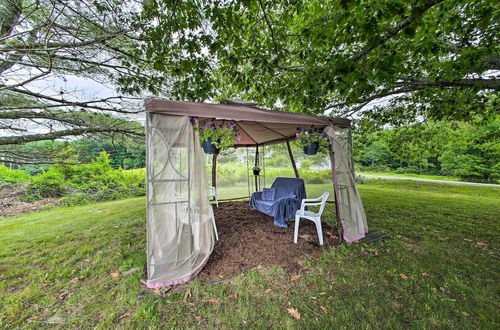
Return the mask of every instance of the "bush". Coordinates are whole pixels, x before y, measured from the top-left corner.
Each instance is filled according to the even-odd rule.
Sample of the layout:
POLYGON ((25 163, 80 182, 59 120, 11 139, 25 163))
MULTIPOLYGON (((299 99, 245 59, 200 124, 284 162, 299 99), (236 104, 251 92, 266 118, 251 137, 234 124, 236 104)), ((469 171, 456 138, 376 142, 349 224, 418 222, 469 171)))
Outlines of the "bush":
POLYGON ((27 182, 30 180, 31 176, 27 173, 21 170, 12 170, 7 167, 3 165, 0 165, 0 184, 13 183, 23 182, 27 182))
POLYGON ((29 185, 29 199, 34 200, 51 197, 63 197, 63 202, 67 204, 81 204, 94 201, 114 200, 129 197, 140 196, 145 194, 145 169, 131 170, 113 169, 107 154, 103 151, 98 158, 90 164, 76 165, 55 165, 50 167, 48 171, 33 177, 29 185))
POLYGON ((66 189, 65 180, 64 175, 52 167, 46 172, 33 177, 28 187, 28 200, 36 200, 46 198, 54 198, 62 197, 66 189))
POLYGON ((415 166, 410 166, 406 167, 400 167, 395 170, 394 173, 401 174, 420 174, 420 172, 421 172, 419 168, 415 166))

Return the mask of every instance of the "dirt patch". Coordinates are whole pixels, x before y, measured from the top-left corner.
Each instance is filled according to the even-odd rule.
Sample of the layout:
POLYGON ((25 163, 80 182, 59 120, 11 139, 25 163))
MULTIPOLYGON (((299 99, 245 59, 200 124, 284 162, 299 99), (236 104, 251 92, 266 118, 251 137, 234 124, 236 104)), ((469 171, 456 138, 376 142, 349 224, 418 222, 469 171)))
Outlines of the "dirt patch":
POLYGON ((323 247, 334 245, 339 244, 337 236, 332 237, 332 228, 323 224, 324 244, 322 248, 318 245, 318 238, 314 223, 306 220, 301 221, 300 226, 298 244, 293 243, 294 222, 288 222, 289 228, 283 229, 273 226, 273 218, 250 208, 247 201, 243 202, 236 202, 220 203, 218 208, 213 207, 220 240, 216 242, 214 250, 207 264, 199 275, 200 279, 205 282, 219 280, 237 275, 251 268, 260 266, 280 266, 289 272, 296 272, 302 268, 299 262, 307 256, 315 258, 320 256, 323 247))
POLYGON ((14 184, 7 184, 0 186, 0 217, 10 217, 42 210, 55 206, 59 203, 59 200, 54 198, 48 198, 32 202, 28 202, 21 200, 25 197, 27 190, 27 184, 16 183, 14 184))

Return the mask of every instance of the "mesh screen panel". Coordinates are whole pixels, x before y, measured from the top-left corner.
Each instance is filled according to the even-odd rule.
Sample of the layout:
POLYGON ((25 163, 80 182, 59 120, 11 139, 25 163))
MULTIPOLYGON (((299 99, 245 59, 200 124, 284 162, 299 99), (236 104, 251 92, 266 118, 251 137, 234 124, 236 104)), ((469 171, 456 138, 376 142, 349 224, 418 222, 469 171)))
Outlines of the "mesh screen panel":
POLYGON ((147 146, 147 231, 148 287, 157 287, 187 282, 201 270, 213 250, 214 242, 213 211, 208 201, 208 189, 200 143, 197 135, 189 121, 189 117, 148 113, 147 146))

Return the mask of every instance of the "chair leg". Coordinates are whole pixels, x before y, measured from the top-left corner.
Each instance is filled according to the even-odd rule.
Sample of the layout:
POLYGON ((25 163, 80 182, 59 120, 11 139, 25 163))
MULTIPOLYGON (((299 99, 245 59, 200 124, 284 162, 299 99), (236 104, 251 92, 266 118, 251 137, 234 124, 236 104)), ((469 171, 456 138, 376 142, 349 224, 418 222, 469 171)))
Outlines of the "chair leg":
POLYGON ((294 233, 294 243, 296 244, 298 240, 298 234, 299 228, 300 216, 297 215, 295 218, 294 233))
POLYGON ((321 223, 321 219, 318 219, 314 221, 316 225, 319 242, 319 245, 323 245, 323 236, 321 223))

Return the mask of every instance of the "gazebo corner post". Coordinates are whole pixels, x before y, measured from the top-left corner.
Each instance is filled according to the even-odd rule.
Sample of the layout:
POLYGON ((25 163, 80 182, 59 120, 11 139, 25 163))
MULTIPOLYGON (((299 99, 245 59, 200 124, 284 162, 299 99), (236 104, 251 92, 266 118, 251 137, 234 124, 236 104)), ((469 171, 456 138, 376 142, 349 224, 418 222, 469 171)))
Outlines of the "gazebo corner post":
POLYGON ((146 249, 147 253, 146 268, 146 281, 149 280, 150 270, 150 256, 149 252, 150 250, 149 229, 148 225, 150 216, 149 217, 150 211, 150 193, 151 195, 150 188, 150 180, 149 175, 152 171, 151 172, 151 167, 152 163, 150 157, 150 141, 151 135, 150 130, 151 118, 150 120, 151 113, 146 112, 146 128, 145 132, 146 156, 146 179, 145 177, 146 185, 146 249))
POLYGON ((297 168, 296 163, 294 159, 290 144, 289 139, 287 139, 285 140, 286 144, 290 159, 294 172, 296 178, 300 178, 299 173, 297 168))
POLYGON ((334 199, 336 211, 337 224, 338 228, 339 242, 342 243, 343 241, 343 211, 340 205, 340 190, 338 182, 338 174, 336 170, 335 161, 335 156, 333 150, 333 146, 329 142, 329 151, 330 161, 332 172, 332 177, 334 192, 334 199))
POLYGON ((217 188, 217 159, 218 153, 214 153, 212 159, 212 186, 216 188, 217 188))
MULTIPOLYGON (((256 144, 256 148, 255 159, 254 166, 257 167, 259 166, 259 146, 260 145, 256 144)), ((255 191, 259 191, 258 183, 259 177, 258 179, 258 175, 254 175, 255 179, 255 191)))

